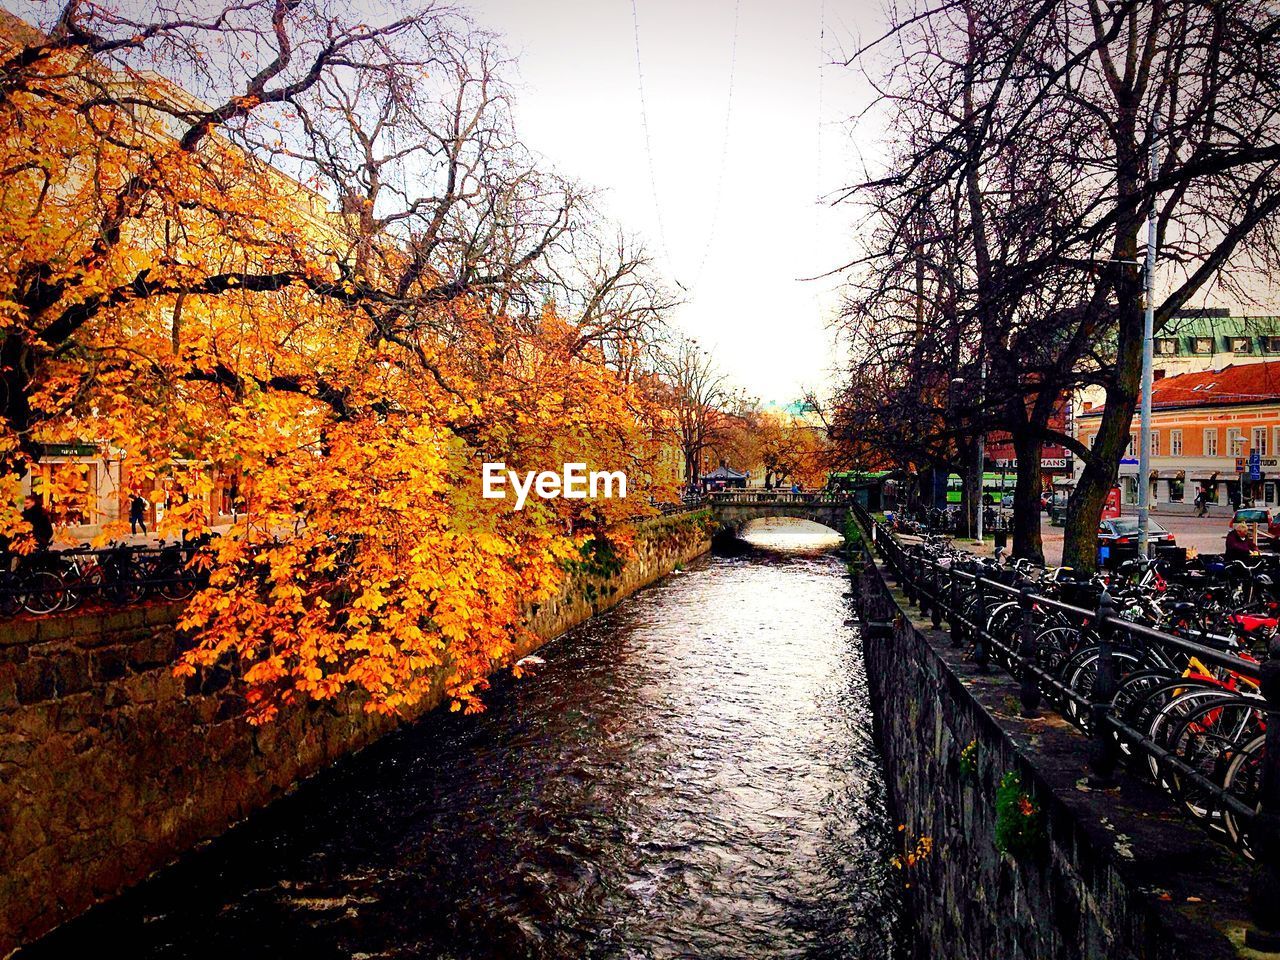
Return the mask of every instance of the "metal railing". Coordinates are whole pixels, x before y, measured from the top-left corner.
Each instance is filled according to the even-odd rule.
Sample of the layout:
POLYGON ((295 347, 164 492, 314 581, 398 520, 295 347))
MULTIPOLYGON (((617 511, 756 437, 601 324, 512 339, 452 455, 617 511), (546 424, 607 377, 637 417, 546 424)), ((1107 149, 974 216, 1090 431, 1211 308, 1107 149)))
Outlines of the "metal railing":
MULTIPOLYGON (((1103 589, 1095 606, 1085 607, 1033 592, 1030 583, 978 573, 947 565, 917 549, 907 550, 891 532, 856 504, 851 508, 867 536, 864 544, 884 561, 908 600, 940 631, 946 621, 953 647, 972 646, 972 662, 984 673, 994 661, 1017 679, 1023 716, 1036 717, 1046 694, 1064 706, 1064 715, 1087 735, 1089 767, 1096 783, 1111 784, 1122 757, 1145 762, 1157 781, 1191 809, 1190 797, 1203 808, 1202 820, 1221 827, 1223 821, 1238 828, 1221 830, 1229 841, 1258 861, 1250 898, 1254 928, 1249 944, 1263 950, 1280 949, 1280 915, 1273 900, 1280 887, 1280 636, 1271 640, 1267 659, 1261 662, 1119 617, 1111 596, 1103 589), (1116 701, 1123 682, 1136 679, 1144 659, 1133 654, 1155 650, 1172 663, 1194 658, 1257 685, 1256 710, 1263 730, 1260 750, 1255 750, 1256 767, 1241 797, 1178 754, 1175 744, 1157 742, 1126 720, 1116 701), (1038 642, 1049 616, 1088 635, 1096 649, 1096 674, 1083 691, 1049 668, 1038 642), (1004 603, 1006 631, 989 631, 991 610, 1004 603)), ((1223 756, 1212 759, 1228 765, 1244 761, 1245 745, 1237 741, 1217 746, 1223 756)))
POLYGON ((847 505, 853 502, 853 497, 847 494, 830 491, 798 492, 770 490, 735 489, 713 492, 708 495, 712 502, 721 504, 768 503, 796 504, 847 505))
POLYGON ((703 508, 707 505, 707 497, 699 495, 700 496, 683 496, 679 502, 663 502, 651 501, 661 516, 667 516, 696 511, 703 508))
POLYGON ((40 617, 69 612, 93 604, 130 605, 157 598, 173 602, 187 599, 205 583, 204 567, 194 559, 201 548, 193 544, 162 544, 158 546, 118 546, 101 549, 82 548, 0 556, 0 618, 11 618, 23 614, 40 617))

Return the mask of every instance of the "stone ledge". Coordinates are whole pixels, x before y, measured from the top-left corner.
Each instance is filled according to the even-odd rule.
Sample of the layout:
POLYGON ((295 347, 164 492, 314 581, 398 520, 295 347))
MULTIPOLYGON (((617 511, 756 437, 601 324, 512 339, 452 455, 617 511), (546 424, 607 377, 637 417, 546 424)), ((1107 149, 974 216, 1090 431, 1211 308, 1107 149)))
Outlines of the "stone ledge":
MULTIPOLYGON (((244 718, 244 700, 228 670, 209 670, 185 682, 174 677, 169 665, 176 651, 179 604, 153 604, 0 626, 0 746, 0 947, 0 957, 177 858, 194 844, 216 835, 341 756, 364 747, 402 723, 410 723, 443 700, 444 672, 438 672, 429 695, 399 720, 362 712, 355 696, 338 703, 302 703, 268 727, 250 728, 244 718)), ((525 653, 706 551, 711 545, 698 515, 678 515, 645 522, 637 549, 617 575, 604 582, 577 578, 532 618, 520 648, 525 653)))
MULTIPOLYGON (((863 597, 881 604, 874 618, 895 620, 892 638, 867 641, 869 674, 874 661, 909 662, 920 677, 932 679, 942 713, 941 722, 954 750, 976 739, 989 758, 975 802, 993 801, 995 783, 1004 769, 1015 767, 1046 814, 1052 864, 1025 865, 991 851, 965 850, 972 857, 1000 858, 1014 873, 1073 871, 1091 903, 1079 902, 1074 918, 1061 916, 1063 901, 1042 903, 1069 937, 1074 923, 1078 934, 1110 914, 1124 919, 1123 930, 1099 925, 1091 936, 1102 936, 1102 943, 1081 934, 1075 950, 1065 943, 1039 954, 1034 948, 1017 956, 1236 958, 1230 936, 1247 918, 1245 896, 1251 871, 1249 863, 1212 838, 1164 792, 1120 766, 1113 790, 1088 790, 1087 739, 1063 718, 1046 709, 1038 720, 1020 717, 1019 682, 996 668, 984 675, 950 641, 949 635, 916 618, 902 593, 890 586, 882 563, 863 576, 863 597), (883 658, 875 656, 874 644, 886 645, 883 658)), ((893 770, 907 747, 918 751, 921 745, 884 743, 894 803, 914 802, 903 790, 895 790, 893 770)), ((893 718, 881 716, 892 690, 873 701, 882 735, 893 718)), ((1018 887, 1035 888, 1045 879, 1032 877, 1018 887)), ((946 856, 946 847, 935 838, 935 856, 946 856)), ((954 788, 961 784, 934 784, 938 794, 954 788)), ((982 954, 947 952, 947 956, 978 956, 982 954)), ((1014 909, 1028 910, 1026 900, 1014 904, 1014 909)))

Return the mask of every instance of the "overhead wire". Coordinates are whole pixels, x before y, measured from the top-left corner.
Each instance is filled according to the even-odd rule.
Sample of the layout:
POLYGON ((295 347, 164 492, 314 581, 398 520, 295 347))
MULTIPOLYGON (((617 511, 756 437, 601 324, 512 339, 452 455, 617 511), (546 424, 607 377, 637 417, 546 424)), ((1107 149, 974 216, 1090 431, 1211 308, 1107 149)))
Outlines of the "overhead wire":
POLYGON ((733 22, 729 73, 725 115, 722 133, 721 151, 715 191, 715 197, 709 231, 694 279, 692 287, 696 288, 701 280, 710 251, 716 235, 722 202, 730 139, 739 27, 740 0, 735 0, 733 22))
POLYGON ((636 65, 641 117, 652 196, 660 243, 664 257, 669 264, 673 264, 667 242, 658 189, 649 124, 642 62, 637 0, 631 0, 636 65))
MULTIPOLYGON (((673 278, 684 293, 689 293, 698 286, 703 274, 718 227, 730 140, 740 17, 740 0, 735 0, 725 114, 712 214, 707 236, 692 283, 688 286, 673 278)), ((652 198, 662 252, 669 265, 675 267, 667 242, 651 138, 645 89, 638 14, 638 0, 631 0, 637 75, 642 122, 652 198)))

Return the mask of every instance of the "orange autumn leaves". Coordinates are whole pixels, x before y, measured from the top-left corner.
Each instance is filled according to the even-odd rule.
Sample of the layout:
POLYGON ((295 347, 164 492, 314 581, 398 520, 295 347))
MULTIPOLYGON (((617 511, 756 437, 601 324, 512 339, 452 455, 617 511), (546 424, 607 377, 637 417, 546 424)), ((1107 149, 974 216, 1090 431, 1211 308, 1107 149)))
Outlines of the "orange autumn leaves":
MULTIPOLYGON (((29 469, 44 443, 89 443, 109 459, 127 459, 141 477, 171 476, 183 493, 165 517, 162 535, 203 534, 211 521, 204 507, 215 477, 237 477, 247 514, 212 550, 209 588, 193 598, 181 622, 194 641, 178 668, 186 674, 218 663, 234 665, 248 685, 252 719, 262 722, 290 703, 352 696, 369 711, 400 711, 442 686, 457 708, 478 709, 487 674, 511 661, 528 607, 556 592, 584 540, 606 532, 625 545, 627 522, 648 512, 647 495, 672 493, 647 483, 657 455, 654 401, 634 382, 624 382, 598 353, 573 346, 572 323, 550 305, 531 317, 508 316, 491 298, 464 294, 427 302, 395 289, 397 315, 411 313, 392 339, 378 334, 394 278, 345 274, 341 250, 352 226, 310 192, 213 136, 193 150, 181 149, 158 112, 88 104, 102 84, 123 82, 72 52, 45 61, 1 106, 0 326, 15 367, 7 371, 28 410, 7 409, 0 435, 0 458, 10 479, 29 469), (628 472, 632 496, 627 501, 532 501, 521 513, 480 496, 480 464, 502 459, 515 470, 556 469, 569 460, 628 472)), ((19 529, 16 498, 6 495, 0 525, 19 529)), ((176 94, 133 76, 138 93, 159 100, 176 94)), ((404 261, 394 238, 382 236, 386 265, 404 261)))

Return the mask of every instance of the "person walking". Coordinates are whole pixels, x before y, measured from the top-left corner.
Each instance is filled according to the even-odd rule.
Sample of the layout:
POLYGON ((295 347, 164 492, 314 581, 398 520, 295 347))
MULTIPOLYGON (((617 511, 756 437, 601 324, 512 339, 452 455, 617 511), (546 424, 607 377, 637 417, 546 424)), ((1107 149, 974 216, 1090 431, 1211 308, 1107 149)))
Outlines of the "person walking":
POLYGON ((139 526, 143 535, 147 535, 146 518, 146 512, 147 502, 140 494, 135 491, 130 500, 129 517, 132 534, 137 534, 139 526))
POLYGON ((35 494, 31 494, 26 497, 22 518, 30 525, 33 538, 36 544, 37 552, 44 553, 50 549, 54 536, 54 528, 48 513, 44 507, 41 497, 35 494))
POLYGON ((1207 513, 1208 501, 1206 489, 1202 485, 1198 490, 1194 503, 1197 517, 1204 517, 1207 513))

